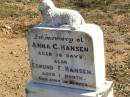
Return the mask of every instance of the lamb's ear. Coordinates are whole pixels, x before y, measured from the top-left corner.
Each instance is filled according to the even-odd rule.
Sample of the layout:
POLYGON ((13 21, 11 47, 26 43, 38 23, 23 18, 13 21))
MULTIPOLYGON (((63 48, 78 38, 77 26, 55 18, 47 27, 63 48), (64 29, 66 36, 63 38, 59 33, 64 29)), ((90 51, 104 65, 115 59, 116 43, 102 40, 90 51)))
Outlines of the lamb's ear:
POLYGON ((42 11, 43 8, 41 7, 43 7, 42 4, 39 4, 38 6, 38 10, 41 11, 42 11))
POLYGON ((43 11, 45 9, 45 5, 43 1, 42 4, 41 2, 38 6, 38 10, 40 11, 43 11))

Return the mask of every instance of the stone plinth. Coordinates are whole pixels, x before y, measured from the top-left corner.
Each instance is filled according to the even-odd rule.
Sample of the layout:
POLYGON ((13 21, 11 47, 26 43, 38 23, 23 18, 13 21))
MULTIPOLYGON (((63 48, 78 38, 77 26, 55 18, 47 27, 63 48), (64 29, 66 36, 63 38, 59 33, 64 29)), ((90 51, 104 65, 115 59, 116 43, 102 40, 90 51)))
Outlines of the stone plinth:
POLYGON ((113 85, 112 82, 108 81, 106 81, 104 86, 100 89, 95 92, 96 91, 91 91, 87 90, 77 89, 65 87, 57 86, 53 85, 49 85, 41 83, 35 82, 37 81, 32 81, 28 83, 26 87, 26 93, 27 95, 25 96, 30 97, 113 97, 113 87, 112 89, 113 85))

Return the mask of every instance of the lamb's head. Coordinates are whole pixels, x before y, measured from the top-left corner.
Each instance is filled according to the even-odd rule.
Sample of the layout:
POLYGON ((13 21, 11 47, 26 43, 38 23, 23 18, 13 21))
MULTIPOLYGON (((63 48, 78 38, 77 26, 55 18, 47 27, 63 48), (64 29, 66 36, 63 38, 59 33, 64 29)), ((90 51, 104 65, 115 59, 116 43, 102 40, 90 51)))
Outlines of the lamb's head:
POLYGON ((52 0, 42 0, 41 5, 40 3, 38 7, 39 11, 44 11, 50 9, 54 9, 55 7, 54 2, 53 4, 52 0))

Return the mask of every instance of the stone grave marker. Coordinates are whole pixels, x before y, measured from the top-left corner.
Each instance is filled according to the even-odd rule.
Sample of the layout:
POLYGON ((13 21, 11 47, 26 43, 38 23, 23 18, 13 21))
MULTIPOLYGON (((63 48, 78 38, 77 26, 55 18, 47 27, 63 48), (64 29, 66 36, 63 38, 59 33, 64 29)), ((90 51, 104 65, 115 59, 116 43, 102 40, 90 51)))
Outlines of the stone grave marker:
POLYGON ((33 80, 27 84, 26 89, 27 93, 27 97, 53 97, 57 96, 62 97, 83 97, 81 96, 90 97, 113 97, 112 85, 113 85, 111 81, 106 81, 105 78, 105 68, 104 53, 104 49, 103 34, 101 28, 94 24, 87 24, 84 22, 83 24, 79 24, 79 22, 75 21, 71 23, 70 24, 71 19, 78 19, 78 21, 83 21, 82 15, 81 17, 80 14, 75 11, 64 9, 55 9, 53 4, 51 0, 44 0, 41 4, 39 9, 46 12, 45 5, 43 4, 45 4, 52 7, 50 8, 54 9, 54 12, 56 17, 53 17, 49 18, 49 15, 45 16, 46 21, 39 24, 29 30, 27 34, 28 43, 29 51, 30 63, 32 75, 33 80), (63 14, 66 10, 71 12, 72 13, 67 13, 64 18, 63 14), (71 14, 80 17, 80 19, 78 18, 72 18, 71 14), (63 20, 68 19, 64 21, 60 21, 61 15, 63 20), (64 10, 61 14, 60 10, 64 10), (67 24, 67 26, 65 25, 63 24, 67 24))

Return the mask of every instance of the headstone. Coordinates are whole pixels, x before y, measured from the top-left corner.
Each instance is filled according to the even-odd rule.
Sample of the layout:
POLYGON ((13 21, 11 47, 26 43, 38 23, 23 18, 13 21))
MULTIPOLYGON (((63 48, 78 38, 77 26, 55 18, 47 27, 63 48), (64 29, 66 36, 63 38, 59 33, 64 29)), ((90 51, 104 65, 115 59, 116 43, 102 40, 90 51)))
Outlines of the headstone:
POLYGON ((49 6, 51 5, 54 12, 53 17, 50 18, 48 14, 45 14, 46 20, 43 24, 43 22, 34 27, 28 31, 27 35, 29 51, 31 69, 33 81, 29 82, 26 87, 27 95, 27 97, 53 97, 57 96, 62 97, 83 97, 81 96, 90 97, 113 97, 113 93, 112 89, 113 85, 112 82, 108 81, 105 80, 105 68, 104 53, 103 34, 101 29, 97 25, 91 24, 85 24, 84 22, 80 24, 76 21, 78 18, 78 21, 84 21, 82 17, 80 14, 75 11, 71 10, 63 9, 56 9, 51 0, 44 0, 41 4, 39 8, 42 13, 47 12, 46 8, 43 5, 45 4, 49 6), (64 21, 60 21, 60 18, 66 20, 64 21), (71 22, 69 21, 76 19, 75 20, 74 22, 70 23, 71 22), (80 18, 71 17, 73 16, 77 16, 80 18), (62 10, 62 14, 61 12, 60 10, 62 10))

